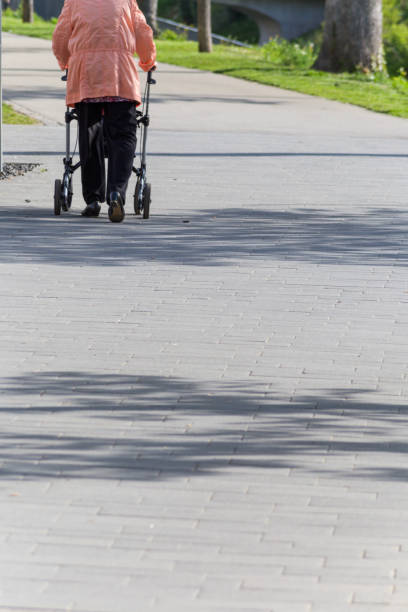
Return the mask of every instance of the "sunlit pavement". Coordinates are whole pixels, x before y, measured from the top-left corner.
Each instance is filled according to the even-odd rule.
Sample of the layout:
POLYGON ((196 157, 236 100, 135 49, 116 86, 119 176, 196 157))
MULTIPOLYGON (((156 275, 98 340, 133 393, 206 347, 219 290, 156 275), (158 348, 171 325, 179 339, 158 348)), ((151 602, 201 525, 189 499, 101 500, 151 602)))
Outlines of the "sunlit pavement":
POLYGON ((64 92, 48 42, 5 35, 5 97, 47 124, 33 127, 5 127, 6 161, 35 161, 40 164, 32 173, 0 183, 0 428, 0 611, 159 612, 374 612, 406 612, 408 601, 408 423, 408 303, 407 122, 343 105, 211 74, 163 65, 158 71, 151 110, 148 169, 153 191, 152 214, 147 222, 133 215, 132 180, 123 224, 109 223, 106 205, 99 219, 82 219, 79 175, 75 175, 73 210, 54 218, 52 197, 54 178, 61 178, 64 149, 64 92))

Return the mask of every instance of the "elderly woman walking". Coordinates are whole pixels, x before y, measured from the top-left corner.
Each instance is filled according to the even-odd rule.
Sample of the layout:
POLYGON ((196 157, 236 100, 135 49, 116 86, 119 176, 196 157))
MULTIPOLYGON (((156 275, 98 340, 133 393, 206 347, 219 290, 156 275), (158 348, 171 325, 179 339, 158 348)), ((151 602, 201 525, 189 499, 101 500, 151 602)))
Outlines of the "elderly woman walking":
POLYGON ((53 51, 62 70, 68 69, 67 93, 67 105, 77 107, 79 119, 79 147, 81 164, 82 191, 86 206, 81 215, 88 217, 98 217, 101 208, 99 204, 107 200, 109 207, 109 219, 115 223, 124 219, 124 208, 127 185, 131 174, 136 145, 136 107, 141 102, 138 72, 134 60, 134 54, 138 53, 140 67, 146 72, 155 68, 156 52, 152 32, 135 0, 66 0, 53 35, 53 51), (108 165, 107 187, 105 178, 104 139, 107 147, 108 165))

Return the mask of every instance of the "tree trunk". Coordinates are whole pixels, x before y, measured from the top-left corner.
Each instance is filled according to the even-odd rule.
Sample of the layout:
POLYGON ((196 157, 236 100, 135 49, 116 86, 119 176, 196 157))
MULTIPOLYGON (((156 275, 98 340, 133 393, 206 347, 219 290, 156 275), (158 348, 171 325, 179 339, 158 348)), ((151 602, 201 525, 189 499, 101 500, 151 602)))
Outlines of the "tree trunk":
POLYGON ((324 37, 320 53, 313 68, 330 72, 353 71, 357 69, 365 71, 382 71, 384 67, 382 48, 382 0, 326 0, 325 11, 324 37))
POLYGON ((197 0, 197 18, 198 32, 199 52, 212 52, 211 22, 211 0, 197 0))
POLYGON ((22 0, 22 21, 28 23, 26 22, 31 23, 33 22, 34 10, 34 0, 22 0))
POLYGON ((158 0, 139 0, 138 4, 140 8, 144 14, 146 18, 147 22, 152 29, 155 35, 159 34, 158 33, 157 16, 158 4, 158 0))

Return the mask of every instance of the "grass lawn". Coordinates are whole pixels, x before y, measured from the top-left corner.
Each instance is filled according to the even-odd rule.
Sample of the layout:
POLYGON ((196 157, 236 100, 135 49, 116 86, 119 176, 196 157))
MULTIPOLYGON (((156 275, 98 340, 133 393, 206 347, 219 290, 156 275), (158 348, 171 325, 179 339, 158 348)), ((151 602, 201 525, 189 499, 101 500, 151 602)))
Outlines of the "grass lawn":
POLYGON ((376 111, 402 117, 408 117, 408 81, 405 90, 403 79, 382 78, 378 82, 368 75, 343 73, 337 74, 307 70, 286 68, 267 62, 259 48, 244 49, 232 46, 216 45, 212 54, 197 53, 197 43, 182 41, 158 41, 158 60, 164 62, 194 68, 201 69, 300 92, 360 106, 376 111))
POLYGON ((16 34, 30 36, 39 38, 50 39, 52 38, 52 34, 55 27, 55 23, 45 21, 36 15, 33 25, 32 23, 23 23, 21 19, 11 14, 12 11, 8 10, 3 13, 2 22, 2 31, 11 32, 16 34))
MULTIPOLYGON (((157 40, 158 61, 171 64, 205 70, 266 84, 356 105, 375 111, 408 118, 408 82, 401 78, 384 78, 376 79, 369 75, 344 73, 334 74, 296 68, 286 68, 266 61, 260 48, 245 49, 226 45, 216 45, 212 54, 199 54, 197 48, 197 43, 187 41, 157 40)), ((26 35, 51 39, 55 24, 38 19, 32 24, 24 24, 16 16, 4 15, 3 20, 3 30, 26 35)))
POLYGON ((3 124, 20 124, 27 125, 32 124, 36 124, 39 122, 34 119, 24 114, 18 112, 14 110, 11 106, 7 104, 3 104, 2 108, 3 112, 3 124))

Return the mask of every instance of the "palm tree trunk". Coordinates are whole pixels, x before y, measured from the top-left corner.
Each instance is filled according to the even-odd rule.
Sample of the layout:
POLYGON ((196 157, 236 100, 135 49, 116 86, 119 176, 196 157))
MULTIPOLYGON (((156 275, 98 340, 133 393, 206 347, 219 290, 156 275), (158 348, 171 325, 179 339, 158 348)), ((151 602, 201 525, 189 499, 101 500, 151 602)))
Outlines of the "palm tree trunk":
POLYGON ((198 32, 199 52, 212 52, 211 21, 211 0, 197 0, 197 16, 198 32))
POLYGON ((325 14, 324 38, 319 56, 316 61, 314 68, 331 72, 352 71, 359 69, 365 71, 381 71, 384 67, 382 48, 382 0, 326 0, 325 14))

